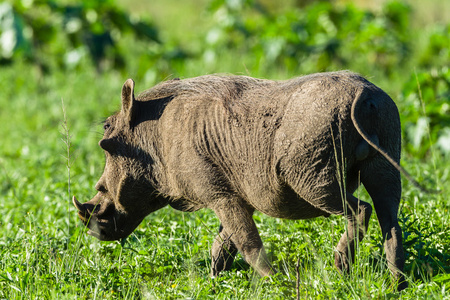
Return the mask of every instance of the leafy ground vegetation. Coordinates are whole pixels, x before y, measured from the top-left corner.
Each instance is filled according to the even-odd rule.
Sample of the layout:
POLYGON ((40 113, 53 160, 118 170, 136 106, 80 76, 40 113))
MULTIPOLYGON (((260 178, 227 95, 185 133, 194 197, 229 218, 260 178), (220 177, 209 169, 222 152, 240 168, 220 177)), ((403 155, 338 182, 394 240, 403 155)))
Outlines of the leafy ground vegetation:
MULTIPOLYGON (((0 299, 252 299, 282 299, 289 298, 314 299, 360 298, 449 299, 450 289, 449 179, 450 161, 450 41, 449 4, 441 1, 412 2, 394 1, 370 8, 345 2, 289 1, 224 0, 160 1, 86 1, 17 0, 0 2, 0 299), (347 69, 359 72, 384 89, 394 98, 400 110, 403 132, 403 166, 426 187, 440 190, 440 194, 423 194, 405 180, 400 216, 407 262, 405 272, 411 288, 396 293, 384 258, 380 230, 373 215, 368 234, 361 244, 351 274, 342 277, 333 265, 333 249, 346 226, 342 216, 301 221, 275 219, 256 213, 255 219, 273 263, 280 272, 270 279, 262 279, 238 256, 232 270, 213 280, 209 276, 209 249, 219 223, 212 212, 204 210, 188 214, 165 208, 147 217, 129 238, 121 242, 101 242, 87 235, 70 203, 72 194, 84 201, 93 196, 95 184, 103 170, 103 155, 97 143, 101 136, 101 121, 119 108, 121 87, 126 78, 134 78, 140 91, 164 79, 175 77, 191 77, 211 73, 235 73, 267 78, 284 79, 312 72, 347 69)), ((362 187, 357 193, 362 200, 371 201, 362 187)))

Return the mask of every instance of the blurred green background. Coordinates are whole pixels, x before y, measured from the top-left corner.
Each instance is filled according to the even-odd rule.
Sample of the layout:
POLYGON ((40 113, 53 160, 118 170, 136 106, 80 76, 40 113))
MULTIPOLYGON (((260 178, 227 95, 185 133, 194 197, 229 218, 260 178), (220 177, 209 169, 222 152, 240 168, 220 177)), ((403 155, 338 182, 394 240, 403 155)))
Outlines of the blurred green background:
POLYGON ((149 1, 133 0, 123 1, 23 1, 3 2, 0 6, 1 33, 0 44, 0 64, 4 66, 20 62, 30 67, 36 74, 35 79, 58 72, 71 73, 95 69, 99 77, 105 73, 118 72, 122 77, 133 77, 141 87, 147 88, 159 81, 172 77, 190 77, 210 73, 231 73, 278 79, 284 79, 308 73, 349 68, 372 79, 401 103, 406 149, 414 155, 425 156, 429 147, 426 134, 426 124, 430 124, 431 137, 438 150, 445 154, 450 152, 449 91, 450 32, 449 17, 450 5, 448 1, 318 1, 292 0, 283 2, 246 0, 149 1), (419 88, 425 104, 425 112, 421 109, 419 88))
MULTIPOLYGON (((255 218, 266 246, 281 274, 271 281, 259 281, 239 258, 232 271, 215 281, 208 278, 208 250, 218 224, 213 214, 207 210, 185 215, 167 208, 149 216, 126 242, 102 243, 86 235, 69 203, 73 193, 83 202, 93 196, 95 183, 103 171, 103 154, 97 144, 102 135, 101 122, 120 107, 120 89, 127 77, 135 79, 137 91, 142 91, 163 80, 176 77, 185 78, 214 73, 238 74, 281 80, 315 72, 346 69, 358 72, 390 94, 399 107, 403 134, 403 166, 427 187, 443 191, 437 195, 425 195, 404 182, 401 222, 407 259, 406 271, 411 288, 403 294, 406 298, 427 297, 444 298, 449 288, 450 252, 448 191, 450 143, 450 1, 432 0, 389 1, 233 0, 86 0, 80 1, 8 0, 0 3, 0 213, 0 298, 12 299, 59 298, 164 298, 288 298, 296 296, 296 261, 301 258, 301 296, 329 298, 381 298, 394 293, 383 256, 379 228, 373 216, 370 230, 358 255, 362 257, 351 278, 343 278, 333 267, 333 248, 346 225, 342 217, 294 222, 272 219, 256 213, 255 218)), ((361 190, 361 199, 371 202, 365 192, 361 190)))

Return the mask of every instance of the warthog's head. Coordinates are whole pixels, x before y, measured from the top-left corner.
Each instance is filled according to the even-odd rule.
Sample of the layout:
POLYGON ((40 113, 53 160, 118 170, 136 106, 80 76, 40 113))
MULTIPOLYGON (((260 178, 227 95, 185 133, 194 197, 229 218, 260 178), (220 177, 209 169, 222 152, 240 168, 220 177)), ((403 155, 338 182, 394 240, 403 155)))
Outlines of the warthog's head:
POLYGON ((151 155, 145 150, 142 141, 148 138, 144 132, 142 117, 138 110, 138 102, 134 98, 134 82, 130 79, 125 82, 122 91, 122 110, 106 120, 104 124, 104 136, 98 145, 105 151, 106 163, 103 175, 95 186, 97 193, 92 200, 82 204, 74 197, 73 202, 78 211, 79 217, 89 229, 88 233, 102 240, 117 240, 128 236, 140 223, 146 215, 168 204, 164 199, 156 195, 152 173, 153 160, 151 155))

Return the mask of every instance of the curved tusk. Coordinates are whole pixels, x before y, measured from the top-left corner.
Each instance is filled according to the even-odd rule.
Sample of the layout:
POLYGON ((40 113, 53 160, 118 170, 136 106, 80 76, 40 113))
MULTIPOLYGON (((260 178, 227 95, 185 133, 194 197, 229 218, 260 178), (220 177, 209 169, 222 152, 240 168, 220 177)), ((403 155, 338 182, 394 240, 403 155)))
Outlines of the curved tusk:
POLYGON ((72 201, 74 205, 79 211, 84 212, 85 212, 86 209, 85 208, 76 198, 74 195, 72 201))

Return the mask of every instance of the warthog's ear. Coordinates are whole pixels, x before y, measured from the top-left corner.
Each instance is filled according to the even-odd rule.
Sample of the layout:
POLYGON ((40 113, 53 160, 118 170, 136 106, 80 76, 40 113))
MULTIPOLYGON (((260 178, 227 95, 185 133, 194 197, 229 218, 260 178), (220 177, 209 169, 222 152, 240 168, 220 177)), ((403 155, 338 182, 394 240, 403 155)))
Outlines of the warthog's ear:
POLYGON ((134 120, 134 118, 136 114, 136 108, 134 94, 134 87, 135 83, 132 79, 128 79, 124 84, 122 88, 122 111, 130 125, 131 125, 134 120))

